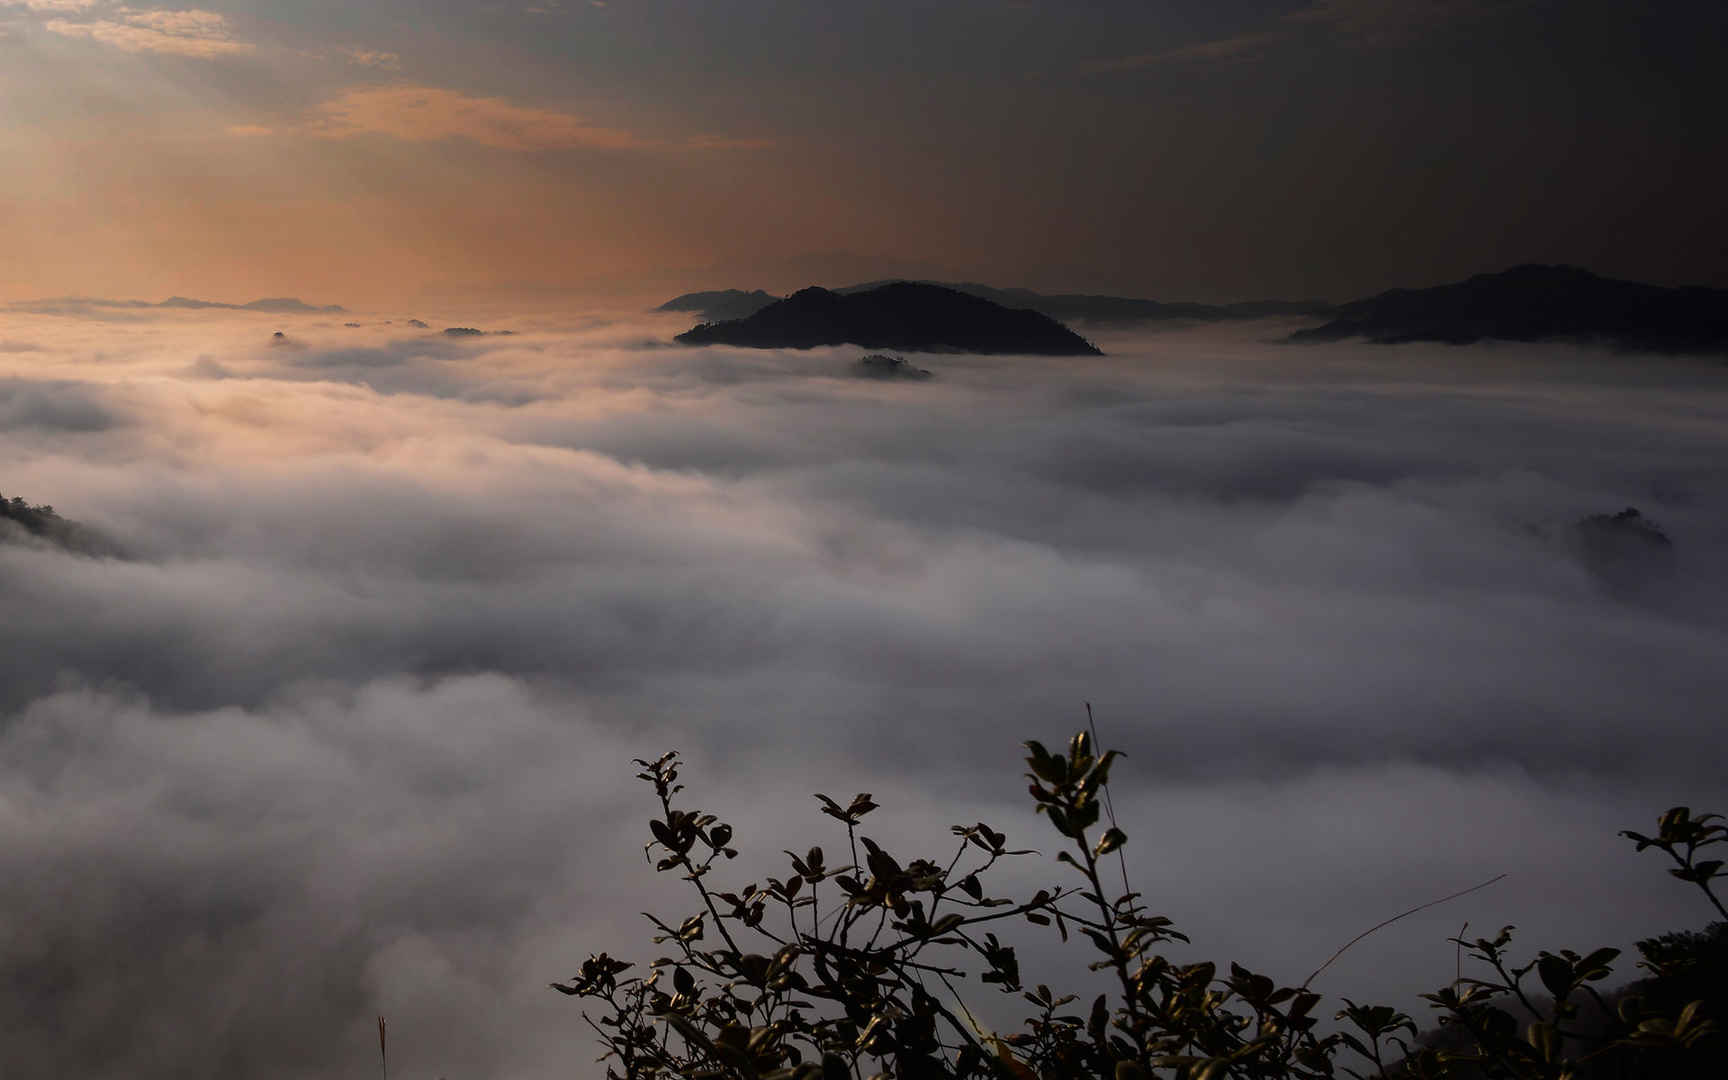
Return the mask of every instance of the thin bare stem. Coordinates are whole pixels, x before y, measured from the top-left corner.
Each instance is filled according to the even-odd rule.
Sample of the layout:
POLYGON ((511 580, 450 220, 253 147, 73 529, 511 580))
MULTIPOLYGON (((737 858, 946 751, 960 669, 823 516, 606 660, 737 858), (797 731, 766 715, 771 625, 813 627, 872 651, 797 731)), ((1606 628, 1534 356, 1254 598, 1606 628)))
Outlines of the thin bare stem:
POLYGON ((1349 949, 1362 940, 1376 932, 1402 919, 1419 912, 1488 887, 1506 878, 1508 874, 1502 873, 1481 883, 1406 910, 1362 932, 1343 945, 1303 981, 1300 988, 1306 990, 1313 981, 1349 949))
MULTIPOLYGON (((1121 873, 1124 895, 1130 895, 1132 891, 1126 866, 1125 845, 1116 849, 1121 873)), ((1112 828, 1118 828, 1119 824, 1114 811, 1113 800, 1107 783, 1102 788, 1104 806, 1112 828)), ((1092 704, 1088 701, 1084 703, 1090 732, 1094 747, 1102 747, 1093 712, 1092 704)), ((1130 906, 1130 914, 1138 914, 1138 904, 1130 906)))

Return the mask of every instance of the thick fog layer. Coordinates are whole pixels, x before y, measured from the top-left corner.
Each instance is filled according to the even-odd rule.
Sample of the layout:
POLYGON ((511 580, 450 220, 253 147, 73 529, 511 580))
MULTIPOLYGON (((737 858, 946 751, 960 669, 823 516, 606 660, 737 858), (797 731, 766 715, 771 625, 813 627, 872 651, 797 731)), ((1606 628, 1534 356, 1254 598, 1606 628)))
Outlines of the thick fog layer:
MULTIPOLYGON (((518 322, 511 337, 231 315, 103 320, 13 312, 0 318, 0 488, 95 528, 124 555, 91 558, 13 532, 0 549, 0 1032, 19 1075, 284 1080, 354 1074, 375 1062, 375 1016, 390 1017, 393 1066, 403 1076, 537 1080, 595 1072, 576 1004, 546 989, 594 950, 652 959, 643 908, 682 915, 686 900, 641 859, 651 799, 626 764, 675 746, 691 758, 689 798, 735 822, 747 858, 837 840, 809 794, 876 793, 869 834, 934 856, 951 822, 984 820, 1053 855, 1048 827, 1025 807, 1018 742, 1066 737, 1093 701, 1105 740, 1130 753, 1114 776, 1136 884, 1208 954, 1298 981, 1351 935, 1398 911, 1505 871, 1506 882, 1388 929, 1329 970, 1319 989, 1400 1003, 1452 977, 1451 933, 1519 923, 1528 948, 1591 948, 1706 920, 1702 904, 1614 835, 1679 801, 1728 810, 1721 722, 1728 691, 1728 370, 1564 348, 1289 347, 1261 343, 1281 328, 1099 337, 1100 360, 913 356, 928 381, 859 378, 855 350, 774 353, 666 348, 674 322, 518 322), (1662 527, 1672 549, 1592 554, 1576 523, 1632 505, 1662 527)), ((1022 966, 1075 981, 1034 935, 1022 966)), ((1033 889, 1058 871, 1041 861, 1010 875, 1033 889)))

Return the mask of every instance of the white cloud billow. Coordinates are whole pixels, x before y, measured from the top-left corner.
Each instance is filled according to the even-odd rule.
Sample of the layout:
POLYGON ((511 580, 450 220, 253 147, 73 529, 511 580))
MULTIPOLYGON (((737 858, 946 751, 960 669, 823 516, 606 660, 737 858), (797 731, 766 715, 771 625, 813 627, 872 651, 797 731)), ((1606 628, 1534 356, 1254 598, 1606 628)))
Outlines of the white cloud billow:
MULTIPOLYGON (((1691 897, 1613 836, 1673 802, 1721 808, 1720 715, 1728 637, 1727 507, 1728 406, 1717 369, 1561 348, 1275 347, 1219 331, 1105 337, 1105 359, 917 357, 936 378, 902 385, 853 378, 854 349, 766 352, 666 348, 674 322, 478 320, 460 311, 332 318, 139 313, 136 323, 104 321, 8 311, 9 377, 0 381, 0 491, 52 504, 124 545, 126 559, 0 542, 0 632, 0 908, 31 933, 0 936, 0 1012, 38 1018, 7 1045, 25 1075, 312 1079, 376 1058, 375 1016, 388 1014, 404 1073, 551 1080, 593 1057, 568 1001, 544 988, 593 949, 651 959, 640 911, 681 907, 641 859, 645 803, 626 761, 676 747, 691 758, 689 799, 736 824, 746 854, 832 843, 809 792, 875 792, 872 837, 916 855, 951 821, 987 820, 1026 846, 1045 846, 1045 827, 1020 805, 1018 740, 1063 737, 1095 702, 1105 739, 1130 753, 1113 778, 1133 875, 1204 951, 1298 981, 1343 941, 1389 914, 1509 869, 1504 885, 1392 927, 1328 971, 1322 990, 1364 998, 1430 989, 1450 979, 1457 924, 1529 926, 1531 948, 1597 947, 1604 924, 1643 936, 1695 921, 1691 897), (1674 536, 1675 577, 1629 597, 1603 588, 1568 541, 1579 516, 1636 504, 1674 536), (406 326, 410 314, 440 325, 512 327, 517 336, 454 340, 406 326), (302 347, 268 346, 280 327, 302 347)), ((1052 969, 1040 938, 1021 954, 1029 978, 1052 969)))

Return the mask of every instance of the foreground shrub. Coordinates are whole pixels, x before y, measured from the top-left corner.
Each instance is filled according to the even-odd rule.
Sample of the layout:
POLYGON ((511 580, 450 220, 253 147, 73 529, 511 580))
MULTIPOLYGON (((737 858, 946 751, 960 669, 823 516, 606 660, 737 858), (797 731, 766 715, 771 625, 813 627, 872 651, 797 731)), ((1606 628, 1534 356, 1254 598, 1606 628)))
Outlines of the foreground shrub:
MULTIPOLYGON (((1110 860, 1129 840, 1108 811, 1108 777, 1119 757, 1080 733, 1059 754, 1029 742, 1030 796, 1062 840, 1058 855, 1073 884, 1017 900, 992 895, 991 874, 1003 860, 1029 856, 984 822, 951 827, 955 853, 944 863, 900 859, 858 832, 861 820, 877 806, 866 793, 845 804, 819 794, 822 812, 845 826, 846 848, 838 860, 819 847, 788 855, 789 875, 733 889, 716 883, 717 869, 736 856, 734 829, 712 814, 675 805, 684 789, 676 754, 637 763, 660 803, 645 850, 657 870, 688 882, 701 906, 680 919, 650 916, 665 954, 644 968, 603 953, 591 956, 560 992, 586 999, 585 1020, 599 1036, 609 1077, 840 1080, 845 1077, 1170 1078, 1174 1080, 1316 1080, 1333 1076, 1561 1080, 1592 1076, 1727 1075, 1706 1005, 1720 999, 1722 934, 1672 935, 1639 944, 1653 978, 1610 1002, 1596 988, 1612 974, 1619 950, 1562 951, 1514 961, 1510 926, 1491 938, 1456 941, 1481 970, 1423 997, 1439 1012, 1440 1034, 1419 1040, 1416 1021, 1391 1007, 1352 1003, 1327 1011, 1307 984, 1290 988, 1236 964, 1174 963, 1158 951, 1168 942, 1188 940, 1130 889, 1116 894, 1104 883, 1110 860), (1107 988, 1084 997, 1023 983, 1015 948, 997 933, 1020 921, 1047 929, 1086 954, 1107 988), (1029 1009, 1021 1031, 994 1034, 969 1010, 961 987, 980 983, 1020 997, 1029 1009)), ((1624 834, 1676 863, 1669 873, 1698 887, 1721 912, 1712 884, 1724 865, 1697 855, 1728 837, 1718 817, 1675 808, 1661 817, 1656 835, 1624 834)))

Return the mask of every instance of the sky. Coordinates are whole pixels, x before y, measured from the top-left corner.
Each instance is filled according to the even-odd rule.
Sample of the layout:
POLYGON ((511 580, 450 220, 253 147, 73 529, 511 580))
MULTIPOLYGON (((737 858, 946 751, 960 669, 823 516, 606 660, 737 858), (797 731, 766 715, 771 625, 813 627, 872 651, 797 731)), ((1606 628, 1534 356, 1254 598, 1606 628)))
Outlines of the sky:
MULTIPOLYGON (((743 855, 722 885, 785 873, 779 852, 845 842, 810 795, 876 795, 865 833, 906 857, 946 858, 949 824, 985 821, 1042 854, 1010 867, 1002 887, 1023 896, 1061 880, 1047 828, 1025 799, 1020 740, 1062 741, 1093 704, 1104 741, 1127 752, 1111 778, 1134 884, 1196 944, 1181 957, 1236 961, 1295 984, 1351 936, 1397 912, 1506 873, 1500 884, 1394 925, 1349 953, 1317 983, 1326 994, 1392 1002, 1431 1022, 1416 994, 1453 978, 1453 934, 1517 925, 1519 948, 1590 950, 1708 921, 1707 904, 1616 835, 1676 804, 1725 809, 1721 722, 1728 644, 1728 414, 1719 365, 1550 346, 1279 346, 1280 323, 1097 334, 1103 358, 916 356, 929 381, 857 378, 854 350, 768 351, 673 347, 677 317, 522 315, 461 339, 408 325, 408 312, 302 316, 65 306, 0 312, 0 492, 52 505, 105 539, 80 553, 6 535, 0 557, 0 1041, 21 1073, 103 1080, 312 1080, 376 1067, 376 1016, 388 1016, 396 1075, 507 1080, 599 1075, 574 1002, 549 990, 592 952, 651 959, 645 910, 680 918, 688 902, 641 857, 652 799, 627 762, 677 748, 687 759, 685 802, 733 822, 743 855), (1632 505, 1668 531, 1674 560, 1624 582, 1581 557, 1576 522, 1632 505)), ((1028 979, 1085 990, 1051 932, 1016 933, 1028 979)), ((968 989, 970 1006, 1006 1025, 1016 1000, 968 989)), ((415 309, 436 328, 469 312, 415 309)))
POLYGON ((1728 151, 1715 135, 1727 14, 1718 3, 1587 0, 1228 0, 1205 3, 1045 0, 753 0, 237 1, 182 8, 95 0, 0 0, 0 300, 69 295, 157 299, 175 293, 235 302, 276 294, 354 305, 484 299, 514 309, 714 287, 789 289, 910 275, 1179 299, 1350 298, 1393 286, 1430 284, 1523 262, 1563 262, 1658 283, 1728 285, 1723 249, 1728 151))

